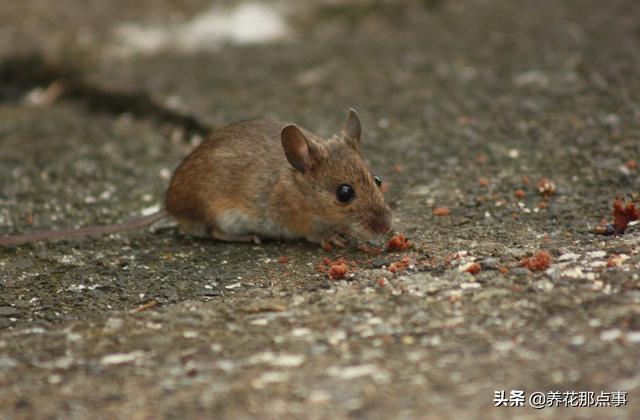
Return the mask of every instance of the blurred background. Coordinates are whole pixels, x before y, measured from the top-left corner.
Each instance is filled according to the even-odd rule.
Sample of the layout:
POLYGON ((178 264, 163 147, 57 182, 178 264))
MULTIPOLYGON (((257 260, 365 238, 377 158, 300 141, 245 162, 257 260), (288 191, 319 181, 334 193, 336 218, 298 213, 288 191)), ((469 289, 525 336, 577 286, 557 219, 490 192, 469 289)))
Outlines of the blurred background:
MULTIPOLYGON (((52 413, 84 419, 98 412, 141 418, 223 415, 238 417, 506 418, 566 415, 571 409, 514 411, 493 409, 496 389, 630 391, 629 407, 598 409, 598 417, 639 418, 637 414, 640 268, 637 229, 617 237, 594 235, 594 228, 604 217, 610 221, 614 196, 635 197, 640 189, 640 9, 637 0, 323 0, 313 1, 91 0, 0 1, 0 234, 116 222, 161 208, 171 172, 211 128, 249 118, 268 117, 294 122, 325 137, 338 132, 350 107, 357 109, 363 124, 363 151, 374 173, 383 176, 396 230, 407 235, 413 247, 403 255, 385 253, 373 259, 355 250, 345 256, 361 263, 350 281, 330 281, 315 270, 325 255, 309 244, 269 243, 258 246, 193 240, 180 236, 171 224, 120 236, 0 250, 0 417, 48 417, 52 413), (529 271, 521 262, 543 248, 552 259, 545 271, 529 271), (407 256, 412 268, 393 276, 383 267, 407 256), (479 271, 472 275, 460 267, 474 262, 479 271)), ((570 415, 589 417, 592 412, 573 410, 570 415)))
MULTIPOLYGON (((0 104, 16 103, 45 109, 56 101, 75 100, 116 117, 157 117, 170 125, 161 129, 179 145, 166 149, 163 142, 152 142, 147 147, 176 161, 198 143, 208 128, 247 118, 266 117, 294 121, 326 136, 337 131, 349 106, 357 109, 365 121, 365 152, 378 171, 397 185, 391 192, 399 193, 417 182, 406 174, 456 179, 470 169, 460 163, 475 160, 480 155, 499 158, 528 148, 527 162, 539 176, 548 176, 547 171, 560 167, 570 176, 592 177, 594 166, 617 178, 628 157, 638 152, 635 142, 614 141, 638 130, 630 124, 640 112, 637 105, 638 11, 631 1, 615 0, 600 8, 598 2, 573 0, 536 2, 503 0, 391 0, 239 1, 65 1, 52 6, 47 0, 0 3, 0 104), (586 149, 611 152, 594 161, 580 153, 586 149), (151 112, 147 101, 185 117, 173 119, 157 109, 151 112), (400 175, 388 161, 401 161, 408 170, 400 175), (561 150, 554 150, 557 144, 567 145, 561 150)), ((5 117, 5 142, 16 134, 5 117)), ((31 145, 31 155, 46 156, 36 143, 31 145)), ((134 157, 119 156, 127 165, 135 165, 134 157)), ((163 163, 165 176, 176 165, 163 163)), ((27 157, 13 148, 15 160, 27 157)), ((496 168, 484 173, 489 177, 501 172, 496 168)), ((602 197, 599 206, 605 206, 609 198, 602 197)), ((164 180, 153 191, 162 192, 164 180)))

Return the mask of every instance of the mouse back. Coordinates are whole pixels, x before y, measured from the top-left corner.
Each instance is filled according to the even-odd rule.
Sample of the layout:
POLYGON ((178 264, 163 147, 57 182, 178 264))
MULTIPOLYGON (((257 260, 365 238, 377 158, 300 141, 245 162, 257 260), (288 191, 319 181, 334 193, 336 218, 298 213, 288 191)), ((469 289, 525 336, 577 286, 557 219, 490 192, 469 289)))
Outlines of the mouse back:
POLYGON ((167 192, 166 208, 187 230, 226 240, 248 240, 255 237, 280 238, 305 238, 311 241, 320 242, 334 234, 365 238, 384 233, 390 229, 390 211, 380 190, 380 180, 371 173, 362 158, 360 145, 361 131, 360 121, 355 111, 351 110, 341 134, 325 139, 295 125, 269 120, 244 121, 221 128, 186 157, 175 172, 167 192))

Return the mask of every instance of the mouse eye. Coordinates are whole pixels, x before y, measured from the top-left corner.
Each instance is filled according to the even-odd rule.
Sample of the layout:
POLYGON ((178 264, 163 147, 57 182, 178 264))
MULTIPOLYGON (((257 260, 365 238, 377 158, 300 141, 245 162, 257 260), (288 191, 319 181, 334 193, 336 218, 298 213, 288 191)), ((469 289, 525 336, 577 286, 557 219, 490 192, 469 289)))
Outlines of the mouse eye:
POLYGON ((337 199, 342 203, 350 203, 355 197, 355 191, 350 185, 346 184, 342 184, 337 188, 336 195, 337 199))
POLYGON ((381 177, 376 175, 376 176, 373 177, 375 182, 378 187, 380 187, 382 183, 382 181, 381 177))

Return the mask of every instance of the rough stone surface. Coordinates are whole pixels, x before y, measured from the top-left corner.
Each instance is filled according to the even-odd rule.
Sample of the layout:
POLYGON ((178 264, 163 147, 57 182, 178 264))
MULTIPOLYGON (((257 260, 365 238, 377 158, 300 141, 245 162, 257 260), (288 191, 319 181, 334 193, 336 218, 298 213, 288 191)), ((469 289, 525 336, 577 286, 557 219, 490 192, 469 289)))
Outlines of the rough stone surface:
POLYGON ((372 256, 357 250, 328 253, 308 243, 227 244, 184 237, 170 221, 141 231, 90 239, 0 248, 0 418, 251 418, 559 418, 640 418, 640 263, 637 225, 622 236, 598 236, 591 232, 604 216, 610 220, 613 198, 638 193, 640 174, 634 162, 640 158, 640 9, 634 0, 595 1, 453 0, 397 2, 359 1, 263 2, 285 17, 289 30, 283 39, 257 45, 229 42, 183 51, 178 43, 153 52, 118 53, 122 24, 179 30, 195 27, 194 20, 211 5, 199 0, 65 2, 55 7, 43 0, 0 2, 0 234, 123 221, 161 203, 171 171, 199 139, 164 115, 137 109, 132 96, 119 103, 123 91, 143 96, 212 127, 259 115, 289 120, 327 136, 338 131, 349 107, 356 107, 363 121, 365 158, 388 185, 396 231, 404 233, 412 243, 410 251, 372 256), (619 408, 494 408, 494 390, 628 392, 629 404, 619 408), (347 281, 333 281, 315 270, 325 256, 358 262, 347 281), (551 267, 533 272, 520 264, 541 249, 551 253, 551 267), (554 181, 555 194, 542 196, 537 185, 544 177, 554 181), (60 83, 83 78, 86 88, 59 92, 60 83), (391 274, 389 265, 406 257, 408 266, 391 274), (433 209, 449 207, 451 215, 436 217, 433 209))

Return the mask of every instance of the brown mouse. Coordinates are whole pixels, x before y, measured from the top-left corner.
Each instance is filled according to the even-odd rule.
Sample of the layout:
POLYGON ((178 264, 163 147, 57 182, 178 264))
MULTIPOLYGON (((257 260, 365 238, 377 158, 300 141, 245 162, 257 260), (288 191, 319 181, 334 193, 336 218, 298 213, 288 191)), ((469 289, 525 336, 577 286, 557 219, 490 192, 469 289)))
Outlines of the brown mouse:
POLYGON ((263 239, 303 239, 321 244, 325 248, 333 246, 344 247, 344 239, 368 240, 391 230, 391 213, 380 190, 381 178, 372 175, 362 159, 360 146, 361 126, 357 113, 351 108, 341 135, 325 139, 293 125, 270 120, 254 120, 231 124, 215 131, 185 158, 173 174, 166 196, 166 209, 149 216, 128 223, 30 234, 0 238, 0 245, 12 245, 41 240, 48 240, 109 233, 137 228, 154 223, 170 215, 174 217, 186 232, 225 241, 259 241, 263 239))

